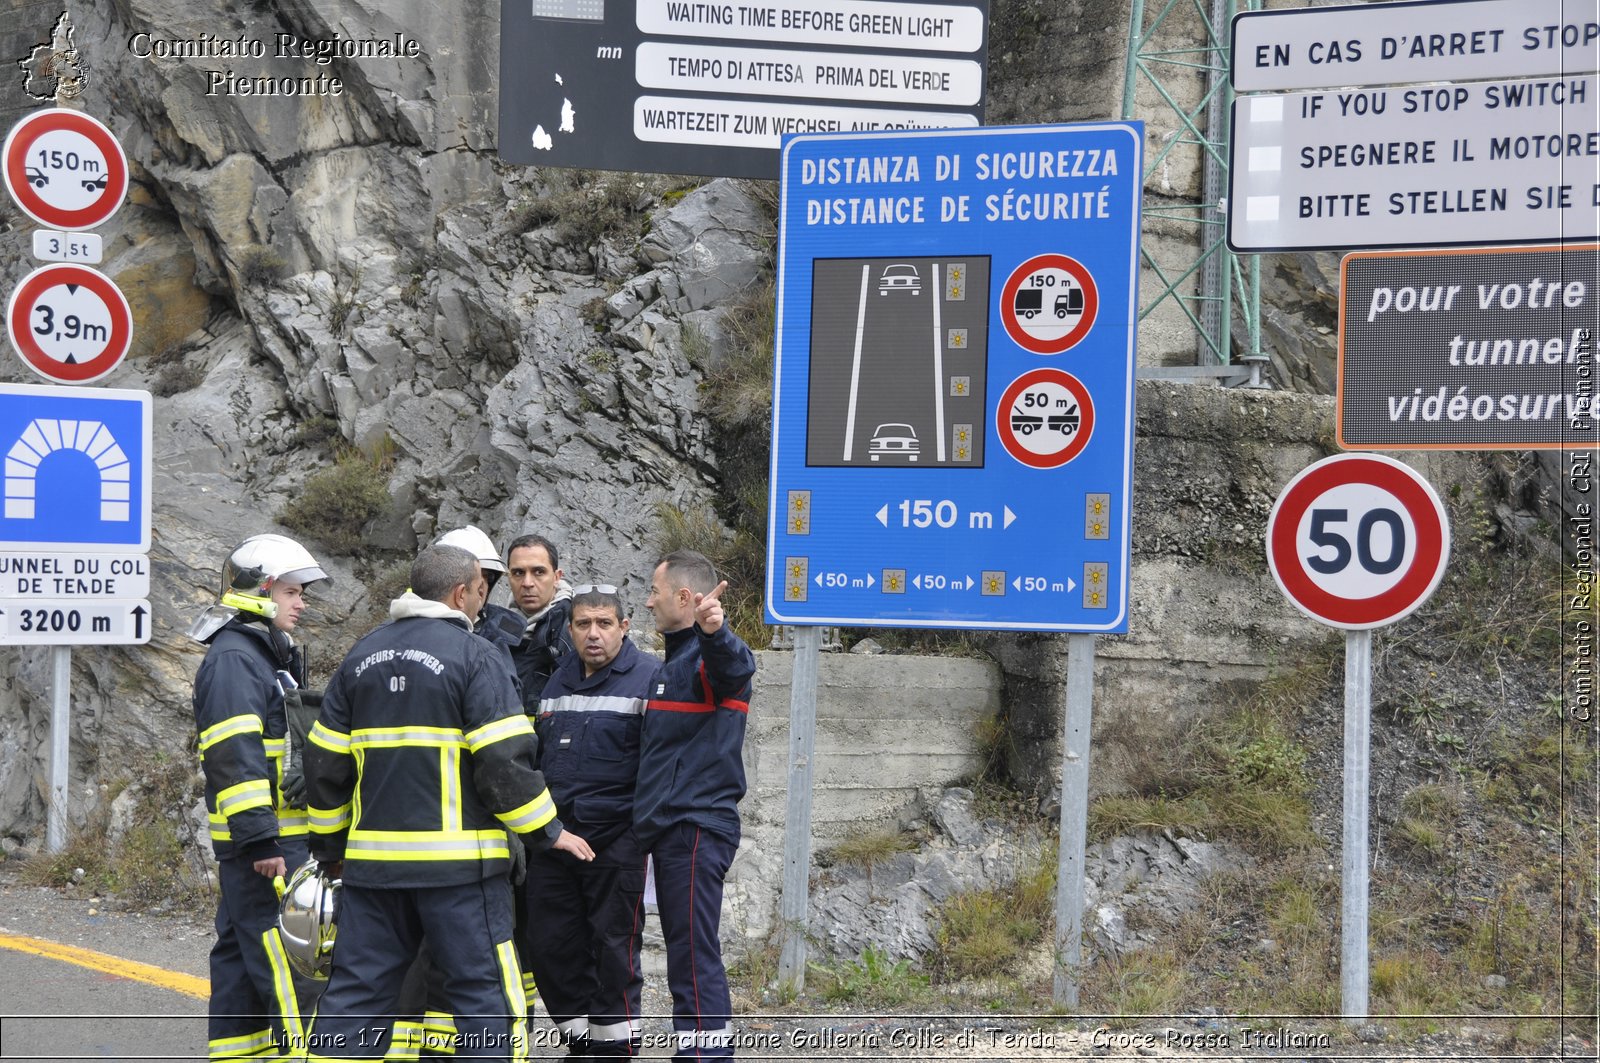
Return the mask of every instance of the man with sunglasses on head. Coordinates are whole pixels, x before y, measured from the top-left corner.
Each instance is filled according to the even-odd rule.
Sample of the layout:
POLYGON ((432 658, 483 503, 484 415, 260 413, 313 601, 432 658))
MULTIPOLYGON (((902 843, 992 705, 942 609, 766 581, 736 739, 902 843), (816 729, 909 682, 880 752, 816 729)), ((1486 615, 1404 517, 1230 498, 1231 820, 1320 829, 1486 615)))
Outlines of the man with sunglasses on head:
POLYGON ((563 657, 543 689, 536 721, 541 767, 563 823, 589 841, 596 858, 587 864, 560 852, 530 853, 525 890, 531 917, 527 927, 528 955, 542 1000, 571 1055, 590 1058, 629 1057, 639 1053, 641 979, 639 943, 646 860, 633 832, 633 799, 639 760, 641 722, 658 663, 627 639, 629 624, 616 586, 589 584, 574 588, 568 630, 574 652, 563 657))

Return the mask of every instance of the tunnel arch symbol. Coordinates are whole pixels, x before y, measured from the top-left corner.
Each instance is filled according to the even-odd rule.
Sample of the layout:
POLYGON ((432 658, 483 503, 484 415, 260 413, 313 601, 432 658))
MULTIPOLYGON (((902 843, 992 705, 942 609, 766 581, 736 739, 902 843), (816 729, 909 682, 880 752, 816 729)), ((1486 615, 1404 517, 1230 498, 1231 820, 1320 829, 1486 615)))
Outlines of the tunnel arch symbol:
POLYGON ((126 522, 131 519, 131 466, 127 456, 110 431, 100 421, 45 418, 35 418, 6 453, 4 481, 4 515, 6 519, 34 519, 38 468, 43 459, 58 450, 68 449, 81 452, 95 462, 100 476, 100 520, 126 522))

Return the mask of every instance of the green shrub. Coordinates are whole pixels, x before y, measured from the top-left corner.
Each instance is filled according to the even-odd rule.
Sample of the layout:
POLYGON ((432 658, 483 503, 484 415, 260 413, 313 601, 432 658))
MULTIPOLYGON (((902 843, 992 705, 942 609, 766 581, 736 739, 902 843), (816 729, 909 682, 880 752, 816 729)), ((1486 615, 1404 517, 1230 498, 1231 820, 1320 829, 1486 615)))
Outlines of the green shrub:
POLYGON ((236 257, 238 278, 243 286, 251 288, 270 287, 283 279, 287 272, 287 262, 272 249, 263 245, 252 245, 241 250, 236 257))
POLYGON ((826 1001, 898 1007, 925 998, 929 985, 928 976, 914 970, 910 959, 891 961, 885 953, 870 944, 861 954, 858 961, 844 961, 835 966, 808 963, 808 969, 816 978, 816 987, 826 1001))
POLYGON ((352 453, 339 458, 334 464, 309 478, 300 493, 277 515, 280 523, 321 542, 336 552, 348 554, 356 552, 363 544, 362 530, 374 519, 388 510, 392 503, 388 492, 386 470, 366 454, 352 453))

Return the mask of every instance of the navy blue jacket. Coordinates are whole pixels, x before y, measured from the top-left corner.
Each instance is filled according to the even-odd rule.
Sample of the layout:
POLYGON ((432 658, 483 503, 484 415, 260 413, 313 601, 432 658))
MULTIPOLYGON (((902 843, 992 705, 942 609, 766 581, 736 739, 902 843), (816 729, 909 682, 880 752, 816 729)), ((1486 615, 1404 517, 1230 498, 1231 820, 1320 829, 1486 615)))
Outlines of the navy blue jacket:
POLYGON ((211 839, 218 860, 242 855, 253 860, 283 855, 276 841, 281 836, 306 835, 306 812, 284 807, 280 791, 288 743, 283 683, 276 677, 279 670, 288 671, 296 684, 304 683, 300 656, 287 637, 263 620, 234 618, 211 637, 206 655, 196 675, 193 698, 211 839))
POLYGON ((598 851, 632 827, 642 717, 658 663, 625 637, 612 663, 585 678, 582 658, 576 653, 567 654, 544 687, 537 723, 541 767, 563 822, 598 851))
POLYGON ((635 805, 635 826, 640 844, 648 849, 669 826, 689 821, 736 844, 741 836, 737 804, 747 790, 742 754, 755 660, 750 650, 725 623, 714 635, 704 635, 697 626, 665 634, 667 658, 659 670, 645 713, 635 805))
POLYGON ((510 646, 525 710, 531 715, 538 715, 545 686, 561 662, 574 654, 569 628, 571 603, 570 596, 556 601, 535 621, 529 622, 520 640, 510 646))

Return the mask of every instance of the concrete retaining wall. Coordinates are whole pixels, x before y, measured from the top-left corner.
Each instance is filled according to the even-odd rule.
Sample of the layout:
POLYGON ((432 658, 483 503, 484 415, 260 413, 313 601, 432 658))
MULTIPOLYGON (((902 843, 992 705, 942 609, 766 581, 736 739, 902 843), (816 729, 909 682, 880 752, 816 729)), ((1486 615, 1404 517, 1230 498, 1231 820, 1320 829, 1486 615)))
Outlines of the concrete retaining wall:
MULTIPOLYGON (((834 844, 856 831, 893 827, 899 817, 979 769, 976 731, 980 721, 999 712, 1002 679, 998 664, 972 659, 823 653, 819 663, 812 819, 813 853, 834 844)), ((761 941, 772 931, 780 889, 786 812, 792 652, 760 651, 745 749, 749 790, 740 808, 745 834, 728 883, 724 934, 730 946, 761 941)))

